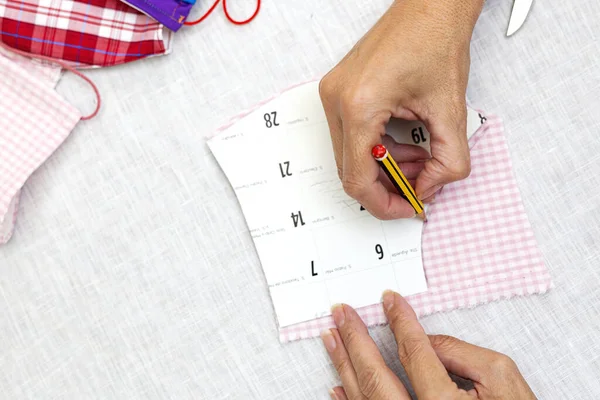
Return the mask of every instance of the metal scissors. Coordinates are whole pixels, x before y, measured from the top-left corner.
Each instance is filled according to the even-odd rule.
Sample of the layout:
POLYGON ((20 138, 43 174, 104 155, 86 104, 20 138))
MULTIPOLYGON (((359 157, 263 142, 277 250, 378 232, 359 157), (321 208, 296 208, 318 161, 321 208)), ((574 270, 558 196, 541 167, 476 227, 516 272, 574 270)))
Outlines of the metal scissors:
POLYGON ((511 16, 509 22, 507 34, 505 35, 510 36, 516 32, 523 24, 532 6, 533 0, 514 0, 511 16))

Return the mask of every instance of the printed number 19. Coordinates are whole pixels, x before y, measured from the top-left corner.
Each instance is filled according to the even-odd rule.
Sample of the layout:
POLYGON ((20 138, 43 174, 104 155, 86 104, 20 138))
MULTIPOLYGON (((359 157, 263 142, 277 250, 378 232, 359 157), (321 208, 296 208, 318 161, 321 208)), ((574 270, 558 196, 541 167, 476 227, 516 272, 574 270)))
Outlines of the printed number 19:
POLYGON ((270 113, 265 113, 264 116, 265 123, 267 128, 270 128, 274 126, 278 126, 280 125, 276 122, 277 112, 272 112, 270 113))
POLYGON ((378 243, 375 247, 375 249, 378 255, 380 260, 383 259, 384 255, 384 253, 381 245, 379 244, 378 243))
POLYGON ((427 141, 424 135, 423 131, 421 127, 417 127, 419 128, 415 128, 411 131, 411 135, 414 143, 417 144, 422 143, 420 142, 425 142, 427 141))

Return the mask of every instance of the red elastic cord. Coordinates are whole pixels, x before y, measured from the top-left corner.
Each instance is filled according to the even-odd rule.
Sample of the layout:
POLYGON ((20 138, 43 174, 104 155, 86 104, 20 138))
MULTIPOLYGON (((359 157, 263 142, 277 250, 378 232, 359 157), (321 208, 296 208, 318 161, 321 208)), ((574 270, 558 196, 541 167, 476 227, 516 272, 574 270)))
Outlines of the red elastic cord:
MULTIPOLYGON (((260 10, 261 0, 257 0, 257 6, 254 12, 248 19, 241 21, 234 20, 229 13, 226 4, 226 0, 223 0, 223 7, 226 18, 232 23, 237 25, 241 25, 246 24, 253 20, 256 16, 260 10)), ((193 21, 189 21, 184 22, 184 25, 190 26, 199 24, 207 18, 214 10, 217 6, 220 0, 216 0, 214 4, 210 8, 207 12, 198 19, 193 21)))
POLYGON ((31 54, 21 50, 11 47, 5 44, 0 42, 0 44, 10 52, 13 52, 28 58, 33 58, 43 60, 60 65, 62 67, 72 72, 86 81, 93 89, 95 93, 97 99, 97 103, 96 108, 93 113, 87 116, 81 118, 81 120, 89 120, 97 115, 101 106, 101 97, 99 91, 94 83, 86 76, 72 67, 60 60, 45 56, 41 55, 37 55, 31 54))

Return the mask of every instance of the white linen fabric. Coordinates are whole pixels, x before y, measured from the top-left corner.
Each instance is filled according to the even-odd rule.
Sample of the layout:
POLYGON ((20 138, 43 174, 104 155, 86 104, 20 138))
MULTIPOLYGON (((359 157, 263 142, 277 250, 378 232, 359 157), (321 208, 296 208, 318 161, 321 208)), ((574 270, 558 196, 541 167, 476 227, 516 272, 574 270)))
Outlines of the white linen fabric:
MULTIPOLYGON (((199 26, 179 30, 170 56, 89 72, 103 94, 103 108, 96 119, 80 122, 62 146, 28 181, 22 192, 18 222, 11 241, 0 250, 0 399, 328 399, 327 389, 340 382, 318 338, 281 345, 259 261, 232 189, 205 144, 205 138, 234 115, 286 87, 327 73, 388 7, 391 1, 305 1, 299 2, 265 2, 252 24, 234 27, 218 11, 199 26)), ((600 191, 600 148, 598 111, 600 107, 600 70, 596 65, 600 53, 599 4, 596 0, 535 2, 524 27, 511 38, 505 38, 512 2, 488 1, 476 27, 472 43, 472 64, 468 94, 471 104, 503 119, 519 189, 555 287, 545 295, 519 298, 426 317, 421 320, 427 332, 450 334, 512 356, 540 399, 592 399, 600 397, 600 344, 596 338, 600 328, 600 191)), ((88 110, 87 86, 68 73, 58 85, 58 91, 80 110, 88 110)), ((400 373, 394 340, 386 326, 370 330, 392 368, 400 373)), ((256 3, 248 1, 230 8, 235 17, 251 13, 256 3)), ((195 13, 210 5, 198 5, 195 13)))

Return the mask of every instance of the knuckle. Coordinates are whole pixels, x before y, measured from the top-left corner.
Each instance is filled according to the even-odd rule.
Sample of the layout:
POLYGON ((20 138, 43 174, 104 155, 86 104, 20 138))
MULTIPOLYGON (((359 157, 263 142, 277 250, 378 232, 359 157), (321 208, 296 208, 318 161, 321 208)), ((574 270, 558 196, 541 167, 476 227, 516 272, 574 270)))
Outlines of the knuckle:
POLYGON ((504 379, 509 377, 515 374, 518 369, 515 362, 509 357, 503 354, 499 354, 490 362, 489 367, 493 376, 499 379, 504 379))
POLYGON ((339 360, 334 364, 334 365, 340 376, 344 376, 351 371, 352 367, 349 360, 347 358, 343 358, 339 360))
POLYGON ((377 368, 373 366, 368 366, 363 369, 357 373, 358 380, 360 389, 363 395, 369 398, 373 398, 377 393, 381 391, 382 383, 381 371, 377 368))
POLYGON ((425 345, 421 339, 413 336, 414 335, 406 335, 398 344, 398 355, 400 360, 403 365, 409 365, 416 362, 419 358, 425 349, 425 345))
POLYGON ((330 99, 335 93, 335 86, 334 79, 331 74, 328 74, 319 81, 318 90, 320 96, 322 100, 330 99))
POLYGON ((365 189, 363 185, 359 183, 346 173, 341 179, 343 188, 346 193, 351 197, 356 199, 361 197, 364 193, 365 189))
POLYGON ((432 335, 430 339, 431 344, 434 349, 449 350, 455 347, 457 343, 457 339, 451 336, 445 335, 432 335))
POLYGON ((353 348, 358 340, 360 339, 359 336, 358 332, 354 329, 350 328, 351 329, 347 329, 347 331, 343 333, 343 341, 347 349, 353 348))
POLYGON ((452 164, 448 170, 448 172, 452 180, 459 180, 467 178, 471 172, 471 165, 470 160, 467 156, 466 158, 459 158, 452 164))
POLYGON ((372 90, 369 85, 357 85, 350 89, 345 90, 340 97, 340 102, 342 109, 349 113, 355 114, 361 110, 363 110, 366 105, 371 104, 376 97, 374 95, 372 90))

